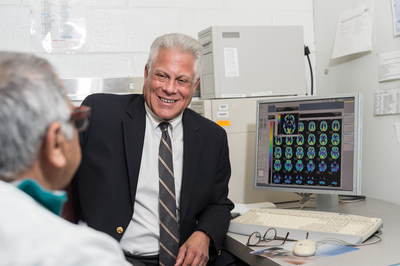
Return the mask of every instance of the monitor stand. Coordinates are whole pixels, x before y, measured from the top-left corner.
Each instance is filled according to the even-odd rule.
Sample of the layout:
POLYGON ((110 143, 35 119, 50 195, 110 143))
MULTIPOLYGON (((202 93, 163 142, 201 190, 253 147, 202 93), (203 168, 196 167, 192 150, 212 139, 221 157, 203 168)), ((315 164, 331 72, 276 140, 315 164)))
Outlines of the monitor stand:
POLYGON ((317 211, 323 211, 334 212, 338 212, 338 194, 315 194, 316 199, 316 203, 317 211))
POLYGON ((300 209, 301 209, 306 206, 309 202, 313 201, 315 199, 311 196, 315 195, 316 210, 319 211, 338 212, 338 194, 322 194, 302 193, 295 193, 302 197, 301 198, 299 202, 301 206, 300 209))

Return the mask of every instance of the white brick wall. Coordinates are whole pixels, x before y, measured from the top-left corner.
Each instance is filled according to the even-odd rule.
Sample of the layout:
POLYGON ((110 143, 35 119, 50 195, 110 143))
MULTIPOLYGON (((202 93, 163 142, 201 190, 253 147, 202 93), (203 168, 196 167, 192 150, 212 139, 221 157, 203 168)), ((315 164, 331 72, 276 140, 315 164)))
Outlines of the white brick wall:
POLYGON ((31 52, 30 37, 30 12, 28 7, 20 5, 20 6, 15 5, 13 6, 4 6, 0 5, 0 50, 26 51, 31 52))
POLYGON ((86 47, 88 52, 124 52, 128 53, 143 52, 147 52, 152 41, 158 36, 171 31, 179 31, 179 10, 175 9, 149 8, 127 8, 123 9, 93 9, 87 16, 87 30, 88 38, 86 47))
POLYGON ((103 53, 97 54, 78 54, 74 55, 66 54, 44 54, 40 55, 51 61, 57 72, 63 78, 104 77, 126 77, 139 76, 143 75, 144 69, 144 65, 148 55, 135 55, 111 53, 109 54, 103 53), (142 62, 143 67, 140 69, 134 69, 134 61, 142 62), (136 76, 132 74, 136 72, 136 76))
POLYGON ((222 0, 166 0, 168 1, 162 0, 129 0, 129 6, 140 7, 145 7, 150 8, 158 7, 171 9, 180 8, 209 9, 218 8, 222 8, 225 6, 223 5, 224 1, 222 0))
POLYGON ((242 10, 244 9, 257 10, 267 10, 271 11, 288 10, 295 10, 300 12, 314 9, 313 8, 313 0, 281 0, 283 1, 275 0, 245 0, 247 1, 239 0, 225 0, 225 7, 230 8, 234 8, 242 10))
MULTIPOLYGON (((125 77, 129 76, 140 77, 143 73, 149 47, 154 38, 162 34, 170 32, 182 32, 196 37, 199 31, 213 25, 303 25, 305 42, 313 52, 314 45, 313 0, 173 0, 82 0, 82 5, 86 7, 86 17, 87 39, 83 50, 79 53, 67 54, 38 54, 49 59, 57 69, 62 78, 95 77, 125 77)), ((9 50, 31 52, 33 48, 30 32, 30 1, 40 0, 0 0, 0 50, 9 50)))
POLYGON ((211 10, 198 9, 194 9, 187 12, 182 12, 182 31, 193 36, 197 37, 197 33, 202 30, 211 26, 243 25, 272 25, 273 19, 272 14, 267 11, 249 10, 227 9, 223 9, 219 10, 215 9, 211 10))
POLYGON ((2 0, 0 4, 0 6, 13 5, 20 5, 25 4, 23 3, 27 1, 26 0, 24 1, 25 0, 2 0))

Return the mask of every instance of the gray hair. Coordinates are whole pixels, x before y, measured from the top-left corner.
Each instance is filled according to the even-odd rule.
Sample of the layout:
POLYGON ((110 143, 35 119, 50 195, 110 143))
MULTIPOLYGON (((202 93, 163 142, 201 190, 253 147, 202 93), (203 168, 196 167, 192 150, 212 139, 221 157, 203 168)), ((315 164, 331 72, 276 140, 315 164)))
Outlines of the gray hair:
POLYGON ((151 46, 149 55, 147 63, 148 70, 150 73, 152 65, 158 54, 160 50, 165 49, 179 49, 183 53, 191 53, 195 59, 194 66, 195 80, 194 78, 195 83, 200 76, 203 59, 203 48, 199 41, 187 35, 179 33, 169 33, 161 36, 155 39, 151 46))
POLYGON ((62 124, 62 131, 68 139, 72 139, 73 135, 73 127, 69 122, 71 110, 61 82, 53 70, 52 66, 44 59, 39 58, 33 55, 19 53, 5 52, 0 52, 0 171, 0 177, 8 179, 12 179, 30 168, 34 162, 43 139, 45 137, 48 126, 53 122, 58 121, 62 124))

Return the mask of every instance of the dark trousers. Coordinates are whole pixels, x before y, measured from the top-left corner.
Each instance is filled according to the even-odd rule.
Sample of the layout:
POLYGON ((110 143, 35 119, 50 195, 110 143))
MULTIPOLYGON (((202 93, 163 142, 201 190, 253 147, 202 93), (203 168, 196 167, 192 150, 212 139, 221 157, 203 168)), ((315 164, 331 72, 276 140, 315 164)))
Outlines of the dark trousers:
MULTIPOLYGON (((248 264, 242 262, 234 256, 228 252, 224 250, 223 250, 220 256, 215 257, 210 259, 207 265, 212 266, 244 266, 248 264)), ((124 252, 126 260, 130 263, 135 266, 158 266, 158 256, 138 256, 132 255, 126 252, 124 252)))

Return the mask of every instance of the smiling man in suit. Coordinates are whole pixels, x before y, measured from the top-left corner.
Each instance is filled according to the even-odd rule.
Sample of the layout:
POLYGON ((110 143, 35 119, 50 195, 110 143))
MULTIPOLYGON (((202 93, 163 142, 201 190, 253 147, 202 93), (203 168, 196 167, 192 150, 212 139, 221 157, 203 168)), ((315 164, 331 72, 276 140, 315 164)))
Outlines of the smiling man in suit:
POLYGON ((129 262, 148 265, 213 265, 217 259, 231 219, 230 214, 233 204, 228 198, 228 184, 230 177, 230 167, 228 146, 226 132, 216 124, 187 108, 199 83, 203 53, 201 44, 193 38, 183 34, 166 34, 156 39, 152 44, 144 75, 143 95, 120 95, 100 94, 88 96, 83 103, 93 109, 89 129, 81 134, 81 143, 83 154, 81 166, 77 173, 73 189, 75 217, 86 222, 89 226, 109 234, 119 241, 129 262), (169 207, 162 195, 165 190, 174 203, 169 207), (166 145, 171 163, 164 159, 165 153, 160 150, 166 145), (169 222, 164 222, 163 217, 165 213, 174 221, 170 227, 169 222), (167 242, 163 243, 164 231, 168 237, 167 242), (165 175, 173 181, 169 183, 163 179, 165 175))

